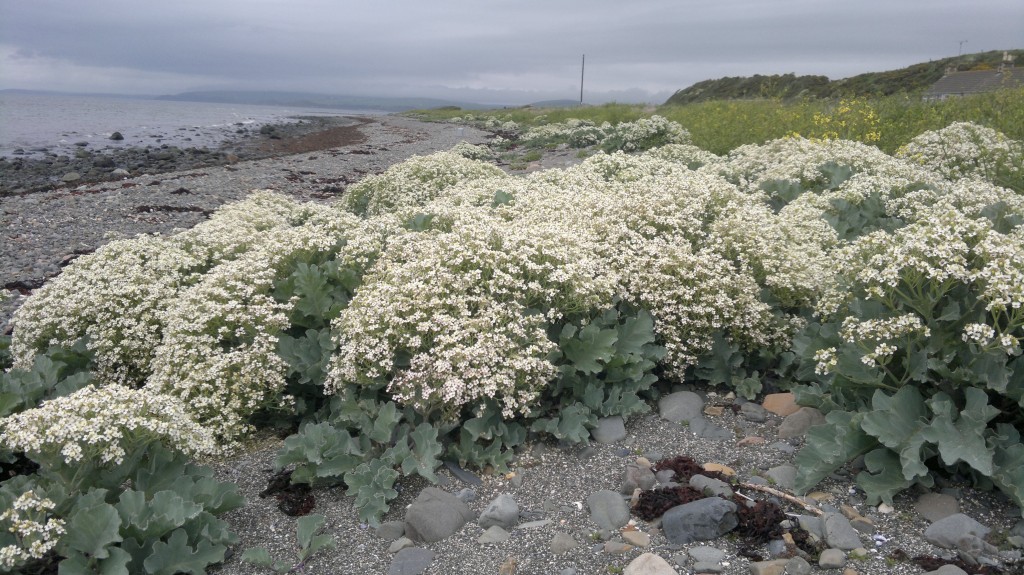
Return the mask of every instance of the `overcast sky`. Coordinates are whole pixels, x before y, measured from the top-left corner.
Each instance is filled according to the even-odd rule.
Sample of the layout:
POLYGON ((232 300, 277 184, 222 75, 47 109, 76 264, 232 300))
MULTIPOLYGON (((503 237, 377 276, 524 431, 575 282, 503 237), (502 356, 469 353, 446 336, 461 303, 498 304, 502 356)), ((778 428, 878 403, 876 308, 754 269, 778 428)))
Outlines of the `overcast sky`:
POLYGON ((581 57, 586 54, 584 99, 592 104, 609 100, 662 102, 670 93, 702 80, 737 75, 791 73, 824 75, 836 79, 871 71, 883 71, 963 53, 1024 47, 1024 0, 1005 0, 473 0, 0 0, 0 88, 139 94, 169 94, 198 89, 272 89, 342 94, 422 96, 508 104, 579 97, 581 57))

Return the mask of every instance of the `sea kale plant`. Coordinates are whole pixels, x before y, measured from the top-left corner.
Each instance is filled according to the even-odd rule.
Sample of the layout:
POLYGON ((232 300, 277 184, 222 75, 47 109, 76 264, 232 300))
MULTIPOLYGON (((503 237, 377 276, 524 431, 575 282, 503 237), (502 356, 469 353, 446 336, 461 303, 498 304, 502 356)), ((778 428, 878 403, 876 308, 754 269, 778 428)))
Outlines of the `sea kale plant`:
MULTIPOLYGON (((896 158, 864 143, 840 139, 788 137, 717 156, 693 147, 681 126, 654 117, 610 126, 568 121, 529 130, 521 141, 605 147, 575 166, 510 177, 469 146, 409 160, 352 186, 336 205, 305 204, 265 190, 223 208, 197 227, 170 235, 117 240, 75 261, 19 308, 0 394, 1 464, 27 469, 0 484, 1 559, 8 570, 57 559, 63 572, 203 572, 235 539, 217 515, 242 503, 234 491, 188 461, 193 456, 229 456, 257 428, 288 431, 274 466, 299 484, 344 486, 361 518, 373 524, 387 513, 404 476, 436 481, 441 464, 506 469, 522 443, 541 437, 586 442, 599 418, 641 414, 666 386, 682 382, 725 386, 752 400, 767 387, 795 389, 801 402, 828 413, 799 456, 801 490, 861 454, 867 468, 857 478, 871 500, 885 500, 914 483, 930 485, 937 473, 963 474, 1022 503, 1024 367, 1021 362, 1024 197, 1001 184, 1020 147, 975 125, 923 135, 896 158), (967 132, 979 153, 944 150, 967 132)), ((490 120, 509 142, 522 131, 507 118, 490 120)), ((312 543, 315 525, 310 521, 301 536, 312 543)), ((286 569, 263 554, 257 562, 286 569)))

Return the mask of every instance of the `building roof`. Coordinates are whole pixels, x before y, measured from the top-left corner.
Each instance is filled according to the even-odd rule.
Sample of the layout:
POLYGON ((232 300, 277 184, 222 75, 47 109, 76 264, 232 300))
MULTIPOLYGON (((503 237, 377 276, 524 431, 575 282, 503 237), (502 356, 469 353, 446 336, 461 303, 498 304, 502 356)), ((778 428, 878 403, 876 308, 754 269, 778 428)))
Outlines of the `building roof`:
POLYGON ((993 91, 1002 88, 1011 88, 1024 86, 1024 68, 1017 67, 999 69, 953 72, 946 75, 939 80, 925 93, 925 97, 941 97, 953 95, 966 95, 993 91))

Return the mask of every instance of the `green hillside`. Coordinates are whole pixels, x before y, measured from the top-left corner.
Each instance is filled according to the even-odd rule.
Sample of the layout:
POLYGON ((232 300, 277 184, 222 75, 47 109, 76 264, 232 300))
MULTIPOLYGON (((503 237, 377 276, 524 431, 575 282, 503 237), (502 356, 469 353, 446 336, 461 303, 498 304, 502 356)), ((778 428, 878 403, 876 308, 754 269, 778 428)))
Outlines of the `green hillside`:
MULTIPOLYGON (((865 96, 882 96, 903 93, 916 93, 925 90, 941 78, 949 67, 955 67, 958 71, 996 68, 1002 61, 1004 52, 1000 50, 953 57, 917 64, 897 70, 867 73, 838 80, 831 80, 824 76, 786 74, 780 75, 755 75, 751 77, 729 77, 699 82, 689 87, 678 91, 667 100, 665 104, 686 104, 706 101, 761 98, 779 98, 787 100, 801 97, 820 98, 831 98, 865 96)), ((1008 50, 1019 62, 1024 61, 1024 50, 1008 50)))

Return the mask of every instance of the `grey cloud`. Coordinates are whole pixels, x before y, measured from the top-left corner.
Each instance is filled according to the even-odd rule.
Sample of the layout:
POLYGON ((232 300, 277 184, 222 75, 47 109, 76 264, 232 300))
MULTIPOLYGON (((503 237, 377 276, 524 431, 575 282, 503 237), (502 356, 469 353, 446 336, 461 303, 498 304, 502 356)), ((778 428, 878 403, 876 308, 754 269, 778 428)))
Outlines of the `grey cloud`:
POLYGON ((657 101, 662 95, 704 79, 758 73, 822 74, 837 78, 868 71, 885 70, 955 54, 964 38, 970 51, 1024 47, 1024 5, 1018 0, 862 0, 858 2, 828 0, 738 1, 703 2, 671 0, 490 0, 486 2, 467 0, 382 0, 378 2, 218 0, 144 3, 121 0, 94 0, 87 2, 0 0, 0 56, 0 88, 47 88, 60 82, 63 90, 72 76, 84 92, 138 77, 135 93, 157 93, 207 87, 269 88, 369 94, 376 90, 413 95, 505 95, 512 104, 540 95, 572 98, 578 87, 579 57, 587 53, 588 85, 597 98, 657 101))

